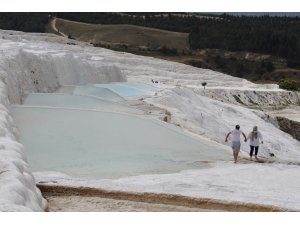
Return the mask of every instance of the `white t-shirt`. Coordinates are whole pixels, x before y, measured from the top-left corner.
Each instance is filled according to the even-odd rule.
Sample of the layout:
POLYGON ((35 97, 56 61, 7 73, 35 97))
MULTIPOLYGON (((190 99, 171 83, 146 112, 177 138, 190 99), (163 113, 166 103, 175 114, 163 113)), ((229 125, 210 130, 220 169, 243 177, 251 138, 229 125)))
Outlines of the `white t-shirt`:
POLYGON ((234 142, 240 142, 240 136, 242 133, 242 131, 240 130, 234 129, 236 130, 231 131, 232 138, 231 141, 234 142))
POLYGON ((262 136, 260 132, 257 132, 257 138, 254 137, 252 140, 252 132, 250 132, 247 139, 251 140, 250 141, 250 145, 253 146, 259 146, 259 142, 262 141, 263 141, 263 140, 262 136))

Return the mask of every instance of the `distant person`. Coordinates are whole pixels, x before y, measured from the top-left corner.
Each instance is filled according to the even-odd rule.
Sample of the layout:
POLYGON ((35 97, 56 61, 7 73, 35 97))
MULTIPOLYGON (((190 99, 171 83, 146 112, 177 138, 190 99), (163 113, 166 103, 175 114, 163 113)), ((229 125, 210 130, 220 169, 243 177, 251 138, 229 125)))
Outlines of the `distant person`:
POLYGON ((228 140, 229 135, 231 134, 232 138, 231 142, 231 146, 233 151, 234 163, 237 163, 237 160, 241 145, 240 137, 241 133, 244 137, 244 141, 246 142, 247 140, 246 135, 240 130, 240 126, 238 125, 236 125, 234 130, 230 132, 226 135, 225 142, 229 141, 228 140))
POLYGON ((258 130, 258 127, 256 126, 254 126, 252 132, 250 132, 247 138, 248 141, 250 138, 250 160, 252 160, 252 158, 254 150, 255 150, 255 159, 258 160, 258 157, 257 157, 260 141, 262 145, 263 143, 263 139, 261 134, 258 130))
POLYGON ((160 83, 156 80, 151 79, 152 83, 158 83, 156 84, 160 83))

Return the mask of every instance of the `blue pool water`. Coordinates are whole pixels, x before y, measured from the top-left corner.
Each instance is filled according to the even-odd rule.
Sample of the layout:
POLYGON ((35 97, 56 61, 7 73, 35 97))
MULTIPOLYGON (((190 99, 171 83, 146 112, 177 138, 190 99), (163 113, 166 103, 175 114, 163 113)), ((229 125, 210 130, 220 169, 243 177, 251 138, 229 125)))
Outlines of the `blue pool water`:
MULTIPOLYGON (((124 104, 119 104, 113 101, 105 100, 101 98, 86 96, 66 94, 56 93, 50 93, 52 94, 44 93, 34 93, 28 95, 24 102, 24 106, 32 106, 51 107, 70 108, 79 109, 83 109, 100 110, 110 112, 122 112, 134 114, 143 114, 143 111, 128 107, 124 104)), ((112 97, 115 99, 115 96, 112 97)))
POLYGON ((152 95, 156 92, 154 91, 158 90, 158 89, 150 85, 145 84, 140 82, 136 82, 128 81, 130 82, 121 83, 101 84, 96 84, 93 86, 98 87, 107 88, 122 96, 126 97, 142 95, 152 95))
POLYGON ((160 173, 171 173, 183 170, 203 168, 208 166, 207 161, 226 160, 230 157, 229 152, 209 142, 193 138, 187 135, 178 127, 163 122, 155 121, 145 116, 141 111, 129 107, 123 97, 153 94, 159 89, 154 86, 140 82, 131 81, 124 83, 100 84, 81 86, 65 86, 57 91, 61 93, 45 94, 37 93, 29 95, 22 106, 12 106, 11 111, 20 132, 20 142, 24 145, 29 162, 32 171, 56 171, 65 173, 74 177, 91 178, 112 178, 143 174, 160 173))
POLYGON ((40 108, 24 106, 12 106, 12 113, 20 131, 20 141, 25 147, 29 162, 32 171, 59 171, 75 177, 90 178, 112 178, 143 174, 160 173, 170 173, 188 169, 204 168, 207 164, 198 161, 224 160, 229 158, 228 152, 224 150, 205 142, 197 140, 186 135, 178 128, 171 128, 167 125, 163 125, 148 119, 116 113, 109 113, 84 110, 49 108, 40 108))
POLYGON ((107 100, 117 102, 123 101, 124 100, 121 96, 107 88, 98 88, 94 86, 79 86, 74 88, 73 93, 75 95, 91 96, 96 97, 107 100))
POLYGON ((104 84, 99 84, 80 86, 63 86, 56 92, 61 93, 79 95, 88 96, 92 96, 101 98, 113 101, 120 101, 125 100, 121 97, 141 96, 146 95, 153 95, 160 89, 153 85, 141 82, 135 81, 129 81, 127 82, 123 82, 104 84))

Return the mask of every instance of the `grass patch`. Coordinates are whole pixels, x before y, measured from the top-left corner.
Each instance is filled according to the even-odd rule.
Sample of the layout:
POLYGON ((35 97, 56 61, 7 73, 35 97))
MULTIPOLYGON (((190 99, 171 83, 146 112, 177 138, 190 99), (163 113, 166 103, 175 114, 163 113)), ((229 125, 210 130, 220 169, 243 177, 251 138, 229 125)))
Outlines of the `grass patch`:
POLYGON ((143 50, 162 48, 164 46, 170 49, 185 50, 189 49, 188 42, 188 33, 173 32, 164 30, 133 25, 111 25, 91 24, 71 21, 57 18, 56 23, 56 27, 62 32, 75 38, 75 39, 92 43, 102 45, 100 44, 113 45, 124 45, 132 47, 139 47, 143 50))

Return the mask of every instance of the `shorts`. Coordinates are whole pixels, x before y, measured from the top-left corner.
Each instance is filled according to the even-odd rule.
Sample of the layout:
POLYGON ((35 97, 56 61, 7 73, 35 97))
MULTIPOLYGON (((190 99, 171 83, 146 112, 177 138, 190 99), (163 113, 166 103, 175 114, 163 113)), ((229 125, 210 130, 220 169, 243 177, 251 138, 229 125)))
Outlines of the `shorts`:
POLYGON ((240 151, 240 149, 241 143, 239 142, 233 142, 232 141, 231 146, 234 151, 240 151))

